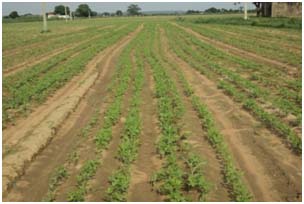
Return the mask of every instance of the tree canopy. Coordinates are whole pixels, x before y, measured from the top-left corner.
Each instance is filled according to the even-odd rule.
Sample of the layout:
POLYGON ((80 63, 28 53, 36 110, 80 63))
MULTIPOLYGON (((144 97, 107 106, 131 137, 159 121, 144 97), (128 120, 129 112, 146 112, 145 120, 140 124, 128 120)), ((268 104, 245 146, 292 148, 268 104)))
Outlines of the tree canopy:
POLYGON ((88 17, 90 14, 91 16, 95 15, 96 12, 92 12, 92 11, 88 5, 89 4, 80 4, 76 10, 75 15, 79 17, 88 17))
POLYGON ((124 13, 120 10, 117 10, 116 13, 117 16, 122 16, 123 14, 124 13))
POLYGON ((188 14, 198 14, 202 12, 198 10, 197 10, 189 10, 185 13, 188 14))
POLYGON ((210 8, 205 10, 204 12, 207 13, 218 13, 222 10, 218 9, 214 8, 216 7, 212 7, 210 8))
POLYGON ((139 15, 140 13, 141 8, 137 5, 135 4, 131 4, 130 6, 129 4, 127 11, 129 15, 139 15))
MULTIPOLYGON (((55 6, 54 11, 54 13, 61 15, 65 15, 65 7, 64 5, 57 5, 59 6, 55 6)), ((69 7, 66 8, 67 10, 67 16, 70 12, 70 11, 69 7)))
POLYGON ((19 17, 19 15, 17 11, 12 11, 9 15, 9 17, 14 19, 18 17, 19 17))

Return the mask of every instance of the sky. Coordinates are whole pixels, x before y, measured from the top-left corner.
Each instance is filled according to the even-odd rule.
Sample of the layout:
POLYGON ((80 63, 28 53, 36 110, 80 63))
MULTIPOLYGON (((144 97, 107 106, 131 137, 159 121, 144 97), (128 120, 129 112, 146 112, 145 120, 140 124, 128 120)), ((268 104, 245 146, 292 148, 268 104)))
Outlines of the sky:
MULTIPOLYGON (((190 2, 186 3, 180 2, 173 3, 165 2, 160 3, 158 2, 143 2, 139 3, 133 2, 132 3, 138 4, 142 11, 184 11, 192 9, 193 10, 203 10, 207 9, 211 7, 220 8, 231 9, 229 8, 236 9, 232 2, 190 2)), ((12 11, 17 11, 20 15, 27 13, 37 14, 41 14, 41 3, 37 2, 2 2, 2 15, 8 15, 12 11)), ((99 13, 106 12, 114 12, 117 10, 127 11, 126 10, 128 6, 132 2, 86 2, 94 12, 95 11, 99 13)), ((61 4, 65 4, 71 8, 72 10, 76 10, 77 6, 82 2, 66 2, 68 3, 60 2, 48 2, 47 5, 47 12, 53 11, 55 6, 61 4)), ((250 10, 254 8, 253 4, 249 3, 248 6, 250 10)), ((243 6, 244 5, 239 5, 236 7, 243 6)))

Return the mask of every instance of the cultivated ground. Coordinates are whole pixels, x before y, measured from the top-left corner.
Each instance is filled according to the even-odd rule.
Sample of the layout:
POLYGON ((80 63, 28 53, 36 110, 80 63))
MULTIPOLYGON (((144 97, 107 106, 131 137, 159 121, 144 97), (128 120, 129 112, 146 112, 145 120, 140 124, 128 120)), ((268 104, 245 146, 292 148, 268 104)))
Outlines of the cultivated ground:
POLYGON ((2 185, 4 201, 302 201, 302 139, 302 92, 301 29, 289 25, 277 26, 269 22, 236 25, 228 21, 224 24, 211 20, 206 21, 194 16, 189 18, 157 17, 114 18, 50 22, 50 33, 40 34, 40 22, 3 24, 3 42, 2 149, 2 185))

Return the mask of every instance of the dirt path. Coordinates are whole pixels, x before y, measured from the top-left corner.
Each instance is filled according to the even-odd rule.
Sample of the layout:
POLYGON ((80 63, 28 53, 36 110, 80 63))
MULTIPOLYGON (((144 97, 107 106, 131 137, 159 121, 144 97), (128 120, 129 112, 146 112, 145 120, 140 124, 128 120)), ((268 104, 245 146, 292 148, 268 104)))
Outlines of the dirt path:
POLYGON ((246 183, 250 189, 254 196, 254 201, 301 201, 301 186, 301 158, 291 152, 281 141, 277 136, 271 133, 260 125, 252 116, 238 106, 227 96, 217 88, 216 84, 212 82, 174 54, 170 51, 170 58, 176 62, 183 71, 187 79, 192 85, 197 95, 202 99, 204 103, 208 105, 210 111, 213 113, 215 121, 222 134, 223 134, 239 168, 243 170, 246 183))
POLYGON ((155 145, 160 131, 158 127, 157 112, 156 108, 158 103, 154 97, 154 93, 155 87, 152 73, 147 64, 145 67, 145 83, 142 92, 142 104, 140 112, 142 123, 142 131, 139 137, 140 142, 140 146, 138 151, 138 155, 136 160, 132 166, 131 175, 131 179, 128 194, 127 200, 130 202, 159 202, 162 200, 160 195, 156 192, 152 191, 152 187, 149 182, 152 175, 155 172, 161 167, 161 161, 157 156, 156 149, 155 145))
POLYGON ((56 133, 59 128, 66 119, 74 110, 79 109, 77 106, 85 94, 98 78, 105 76, 110 68, 111 62, 116 53, 120 50, 141 30, 142 26, 141 26, 114 45, 108 48, 95 57, 87 66, 84 73, 75 77, 62 88, 55 93, 47 102, 36 109, 28 118, 17 121, 16 126, 13 126, 3 131, 3 153, 9 149, 10 151, 6 153, 6 156, 3 156, 3 172, 2 179, 3 193, 5 194, 14 182, 23 174, 25 169, 34 158, 49 142, 56 133), (96 67, 101 62, 103 62, 103 69, 99 73, 96 67))
POLYGON ((246 58, 255 60, 268 64, 275 66, 280 67, 280 69, 286 69, 290 70, 294 72, 298 70, 298 68, 288 64, 275 60, 264 57, 251 52, 246 51, 242 49, 238 48, 222 42, 209 38, 198 33, 189 28, 179 25, 176 23, 170 23, 177 27, 193 35, 199 39, 211 45, 223 50, 224 51, 241 56, 246 58))
POLYGON ((31 67, 49 59, 53 57, 70 49, 72 49, 82 44, 84 44, 93 40, 100 38, 100 35, 97 34, 97 35, 88 39, 83 40, 79 42, 73 43, 62 48, 59 48, 35 57, 34 58, 30 58, 21 63, 5 69, 3 69, 3 76, 6 77, 14 74, 20 71, 31 67))

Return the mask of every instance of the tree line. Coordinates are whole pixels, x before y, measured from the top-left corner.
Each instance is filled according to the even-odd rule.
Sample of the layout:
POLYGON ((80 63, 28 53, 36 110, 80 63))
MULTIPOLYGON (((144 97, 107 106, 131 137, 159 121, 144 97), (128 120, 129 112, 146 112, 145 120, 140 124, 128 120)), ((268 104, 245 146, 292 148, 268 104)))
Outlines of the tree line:
MULTIPOLYGON (((99 13, 91 9, 88 4, 80 4, 75 11, 71 11, 69 7, 68 6, 60 5, 55 6, 53 13, 57 15, 67 15, 75 17, 85 17, 104 16, 123 16, 124 14, 122 10, 118 10, 115 12, 111 12, 113 13, 107 12, 99 13)), ((129 15, 132 16, 137 15, 141 15, 141 9, 138 5, 134 4, 130 4, 132 5, 129 5, 125 13, 125 15, 129 15)), ((14 19, 19 17, 23 17, 32 16, 34 15, 30 14, 19 15, 17 11, 12 11, 8 16, 4 16, 4 18, 9 18, 14 19)))

